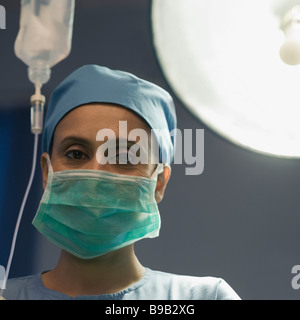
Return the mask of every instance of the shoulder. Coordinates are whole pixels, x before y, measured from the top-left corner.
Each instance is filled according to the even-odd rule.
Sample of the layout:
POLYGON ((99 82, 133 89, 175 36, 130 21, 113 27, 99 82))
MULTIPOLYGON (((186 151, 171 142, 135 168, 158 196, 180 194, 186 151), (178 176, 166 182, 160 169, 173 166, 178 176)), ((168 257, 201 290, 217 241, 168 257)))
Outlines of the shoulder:
POLYGON ((239 297, 232 288, 228 285, 226 281, 221 278, 211 277, 202 277, 182 275, 175 274, 158 271, 151 271, 152 275, 152 281, 158 285, 163 287, 168 296, 167 299, 176 300, 174 299, 184 300, 188 299, 193 300, 239 300, 239 297))
MULTIPOLYGON (((31 295, 33 294, 37 294, 38 293, 39 281, 41 281, 41 276, 42 275, 38 274, 37 275, 33 275, 22 277, 10 279, 7 282, 6 288, 3 295, 5 299, 10 300, 25 300, 35 298, 31 295)), ((36 297, 37 300, 39 298, 37 297, 36 297)))

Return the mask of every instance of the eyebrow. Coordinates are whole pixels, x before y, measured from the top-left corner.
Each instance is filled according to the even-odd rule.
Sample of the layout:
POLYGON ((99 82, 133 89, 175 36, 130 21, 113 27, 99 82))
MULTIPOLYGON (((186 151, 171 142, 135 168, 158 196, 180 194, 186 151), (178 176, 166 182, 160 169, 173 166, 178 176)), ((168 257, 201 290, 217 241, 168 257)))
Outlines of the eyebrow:
MULTIPOLYGON (((82 137, 76 136, 67 136, 59 142, 59 145, 63 145, 67 143, 80 144, 88 146, 92 146, 92 144, 90 140, 82 137)), ((137 142, 120 138, 116 138, 116 145, 117 149, 120 145, 123 145, 124 141, 127 143, 127 147, 131 147, 133 145, 137 143, 137 142)))
POLYGON ((59 144, 59 145, 63 145, 67 143, 71 142, 75 144, 78 143, 76 144, 81 144, 85 145, 90 146, 92 145, 91 141, 85 138, 80 137, 76 136, 68 136, 64 138, 59 144))

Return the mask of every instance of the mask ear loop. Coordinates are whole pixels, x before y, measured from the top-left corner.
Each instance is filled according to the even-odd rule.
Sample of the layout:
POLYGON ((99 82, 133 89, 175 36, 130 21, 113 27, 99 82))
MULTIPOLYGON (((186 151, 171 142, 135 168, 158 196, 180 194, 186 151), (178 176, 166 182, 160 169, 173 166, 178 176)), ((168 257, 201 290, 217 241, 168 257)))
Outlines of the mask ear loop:
POLYGON ((53 170, 50 158, 51 157, 47 154, 46 158, 48 167, 48 177, 50 172, 51 176, 53 174, 53 170))
POLYGON ((164 166, 169 166, 168 164, 158 163, 156 168, 150 178, 152 180, 157 180, 158 175, 164 171, 164 166))
MULTIPOLYGON (((40 206, 42 202, 47 203, 48 203, 50 197, 52 184, 53 176, 53 169, 51 163, 51 161, 49 156, 48 153, 46 157, 48 168, 48 173, 46 186, 41 200, 40 202, 40 206)), ((34 216, 32 223, 36 219, 39 209, 38 209, 36 213, 35 218, 34 216)))
POLYGON ((47 182, 43 197, 42 196, 42 200, 48 201, 47 200, 49 199, 51 191, 52 182, 53 178, 53 174, 54 174, 50 158, 48 154, 47 154, 46 158, 47 162, 48 170, 47 182))

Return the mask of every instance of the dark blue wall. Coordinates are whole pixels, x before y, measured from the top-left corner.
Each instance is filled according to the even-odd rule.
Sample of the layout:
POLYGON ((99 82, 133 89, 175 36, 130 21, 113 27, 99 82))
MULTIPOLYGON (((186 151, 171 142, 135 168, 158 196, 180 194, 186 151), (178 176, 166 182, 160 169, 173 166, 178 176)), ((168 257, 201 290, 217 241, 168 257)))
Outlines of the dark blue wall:
MULTIPOLYGON (((28 107, 22 106, 11 108, 0 106, 0 144, 2 152, 0 158, 0 260, 0 264, 5 266, 8 258, 15 225, 30 174, 31 168, 33 148, 33 136, 30 132, 30 125, 28 107)), ((32 272, 35 258, 35 236, 31 229, 31 221, 39 202, 42 192, 41 183, 41 174, 38 166, 36 174, 24 213, 21 225, 19 232, 15 255, 12 266, 10 275, 24 275, 32 272)))

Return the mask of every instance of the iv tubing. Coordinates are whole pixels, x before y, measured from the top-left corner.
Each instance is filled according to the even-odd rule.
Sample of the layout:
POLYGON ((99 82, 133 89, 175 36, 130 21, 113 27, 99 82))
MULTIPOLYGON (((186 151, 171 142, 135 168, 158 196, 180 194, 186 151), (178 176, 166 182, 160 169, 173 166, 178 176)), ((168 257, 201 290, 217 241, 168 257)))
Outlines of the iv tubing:
POLYGON ((3 289, 0 289, 0 297, 2 296, 5 289, 8 278, 11 265, 14 253, 16 242, 18 232, 21 220, 25 206, 31 186, 33 181, 36 165, 37 152, 38 142, 38 134, 35 134, 34 137, 33 157, 32 162, 32 167, 30 176, 26 190, 23 199, 18 216, 15 228, 12 242, 9 256, 5 273, 4 278, 2 285, 3 289))

